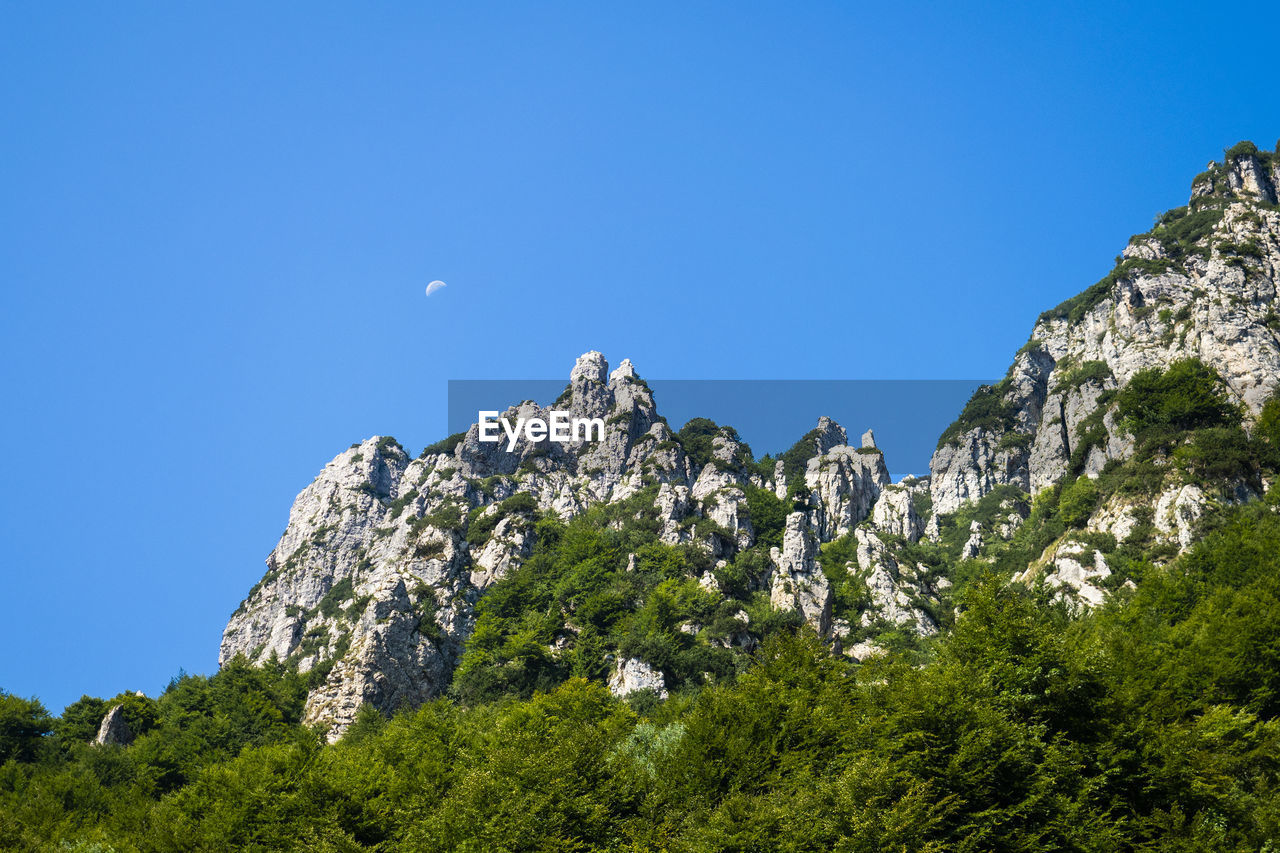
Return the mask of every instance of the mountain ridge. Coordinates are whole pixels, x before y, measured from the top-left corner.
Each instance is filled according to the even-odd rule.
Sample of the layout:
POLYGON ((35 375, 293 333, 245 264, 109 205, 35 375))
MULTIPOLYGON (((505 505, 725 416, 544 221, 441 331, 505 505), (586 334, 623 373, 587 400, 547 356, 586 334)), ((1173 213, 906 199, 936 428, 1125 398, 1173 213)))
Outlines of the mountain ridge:
MULTIPOLYGON (((1280 374, 1276 276, 1280 261, 1280 158, 1243 142, 1194 179, 1189 205, 1161 214, 1152 230, 1131 238, 1110 275, 1040 316, 1002 382, 980 390, 938 441, 928 477, 893 483, 872 438, 852 448, 844 428, 827 418, 764 471, 731 429, 705 421, 674 432, 658 412, 651 390, 627 359, 614 369, 594 350, 577 359, 556 409, 607 421, 603 441, 565 444, 518 439, 513 451, 479 441, 476 425, 412 458, 393 439, 375 436, 339 454, 299 496, 264 576, 229 622, 220 647, 220 665, 242 655, 255 664, 279 660, 311 678, 305 719, 338 738, 366 703, 386 713, 453 691, 459 666, 474 682, 481 667, 464 661, 472 648, 494 673, 532 664, 556 673, 583 666, 621 695, 638 688, 662 693, 688 677, 667 651, 624 655, 627 616, 612 615, 596 638, 569 609, 535 630, 537 652, 514 657, 471 639, 488 612, 482 601, 560 535, 560 526, 604 507, 626 507, 627 518, 597 519, 624 531, 647 526, 648 542, 685 566, 672 580, 697 584, 719 616, 714 630, 691 618, 663 629, 683 655, 750 651, 772 611, 797 614, 834 648, 859 659, 945 629, 957 614, 951 587, 969 563, 1005 564, 1020 554, 1010 574, 1023 582, 1045 581, 1084 606, 1097 606, 1137 572, 1119 564, 1190 547, 1203 518, 1219 505, 1255 499, 1269 483, 1238 471, 1213 484, 1187 475, 1179 462, 1148 471, 1141 494, 1123 483, 1155 438, 1137 427, 1122 393, 1138 378, 1150 386, 1169 365, 1195 362, 1189 380, 1241 407, 1244 425, 1259 416, 1280 374), (579 661, 588 637, 600 644, 591 662, 579 661)), ((528 400, 505 411, 506 417, 543 417, 547 410, 528 400)), ((643 546, 618 558, 633 573, 643 546)), ((638 590, 637 607, 660 593, 655 585, 638 590)), ((507 644, 519 633, 504 622, 499 632, 507 644)), ((1171 459, 1184 449, 1170 444, 1157 449, 1171 459)))

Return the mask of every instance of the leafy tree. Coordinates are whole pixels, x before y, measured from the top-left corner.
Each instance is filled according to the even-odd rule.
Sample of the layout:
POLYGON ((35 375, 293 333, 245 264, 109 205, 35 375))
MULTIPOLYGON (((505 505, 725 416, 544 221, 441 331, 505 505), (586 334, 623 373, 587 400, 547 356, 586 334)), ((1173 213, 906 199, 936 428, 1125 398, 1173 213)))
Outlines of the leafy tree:
POLYGON ((33 760, 45 736, 53 731, 53 720, 40 702, 34 699, 25 699, 0 690, 0 763, 13 759, 22 762, 33 760))
POLYGON ((764 548, 781 547, 787 512, 786 504, 771 491, 746 484, 744 490, 750 519, 756 538, 756 543, 764 548))
POLYGON ((83 695, 78 699, 65 707, 62 714, 54 724, 54 729, 60 740, 67 744, 74 743, 86 743, 94 739, 109 708, 108 704, 100 698, 83 695))
POLYGON ((684 449, 686 455, 697 469, 701 469, 711 462, 713 455, 713 439, 722 430, 715 422, 705 418, 698 417, 690 420, 677 432, 677 438, 684 449))
POLYGON ((1167 440, 1182 432, 1213 427, 1230 426, 1239 422, 1239 413, 1225 396, 1219 375, 1196 358, 1173 362, 1166 370, 1152 368, 1136 373, 1115 398, 1122 421, 1140 439, 1167 440))

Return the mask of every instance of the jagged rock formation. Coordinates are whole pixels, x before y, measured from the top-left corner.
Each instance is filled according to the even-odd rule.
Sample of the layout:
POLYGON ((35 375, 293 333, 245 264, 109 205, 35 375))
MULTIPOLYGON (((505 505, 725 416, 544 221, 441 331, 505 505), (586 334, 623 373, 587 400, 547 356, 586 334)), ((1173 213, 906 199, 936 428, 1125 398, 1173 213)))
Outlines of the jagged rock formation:
MULTIPOLYGON (((484 591, 531 554, 537 540, 530 519, 532 512, 553 513, 565 520, 597 504, 622 501, 651 488, 662 543, 696 545, 720 560, 756 544, 746 493, 750 488, 787 491, 754 471, 748 452, 730 429, 712 437, 710 462, 696 466, 656 408, 651 391, 627 360, 610 373, 602 354, 591 351, 577 360, 563 396, 550 408, 606 422, 603 441, 531 441, 522 433, 509 453, 505 442, 481 442, 478 425, 412 458, 391 438, 373 437, 339 454, 295 500, 287 529, 267 559, 267 572, 229 621, 222 640, 220 663, 242 654, 256 664, 275 658, 313 677, 304 719, 338 737, 365 702, 385 711, 420 703, 445 691, 475 622, 475 605, 484 591)), ((869 517, 891 480, 869 433, 859 449, 850 448, 845 430, 824 416, 812 434, 813 453, 803 474, 804 510, 791 513, 766 586, 776 606, 796 610, 819 631, 830 631, 832 593, 817 558, 819 545, 846 534, 869 517)), ((905 486, 887 500, 879 515, 895 535, 918 536, 921 523, 905 486)), ((615 690, 663 689, 642 660, 627 660, 614 673, 615 690)), ((548 409, 526 400, 502 413, 507 419, 549 417, 548 409)), ((715 578, 708 572, 703 585, 714 590, 715 578)), ((892 593, 874 600, 898 601, 892 593)))
POLYGON ((94 741, 98 745, 127 745, 133 742, 134 736, 125 719, 123 705, 115 705, 107 713, 102 720, 94 741))
POLYGON ((922 481, 915 481, 911 483, 884 486, 872 510, 872 521, 874 527, 891 535, 900 536, 910 542, 917 542, 923 534, 925 524, 916 508, 916 496, 922 491, 927 491, 927 484, 922 481))
POLYGON ((831 616, 831 592, 829 584, 816 560, 818 537, 811 527, 805 513, 793 512, 787 518, 782 547, 772 549, 771 556, 777 569, 772 580, 770 598, 774 607, 798 610, 808 622, 824 632, 829 629, 831 616))
POLYGON ((663 674, 638 658, 630 658, 619 662, 609 681, 609 689, 616 696, 624 697, 636 691, 653 690, 662 700, 668 697, 663 674))

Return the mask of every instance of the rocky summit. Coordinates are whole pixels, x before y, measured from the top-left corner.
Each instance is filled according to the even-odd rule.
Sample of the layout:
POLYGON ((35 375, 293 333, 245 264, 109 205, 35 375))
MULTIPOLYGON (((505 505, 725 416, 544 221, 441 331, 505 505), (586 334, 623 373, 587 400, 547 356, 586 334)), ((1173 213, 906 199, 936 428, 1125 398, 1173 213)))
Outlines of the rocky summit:
MULTIPOLYGON (((223 635, 220 663, 242 654, 255 664, 275 659, 315 676, 305 716, 338 737, 365 702, 383 711, 420 703, 445 691, 475 624, 475 606, 489 588, 532 553, 538 537, 531 518, 545 513, 566 521, 597 505, 639 501, 656 521, 659 542, 702 549, 719 566, 758 544, 746 491, 767 492, 779 506, 792 494, 778 544, 768 547, 769 572, 757 581, 775 607, 794 610, 818 631, 837 640, 850 628, 832 622, 832 589, 818 562, 819 547, 868 524, 859 534, 868 544, 842 570, 874 577, 867 620, 882 616, 924 632, 936 630, 929 616, 910 603, 929 588, 903 576, 873 534, 876 529, 918 540, 923 526, 912 497, 923 495, 923 481, 894 486, 870 432, 853 448, 843 427, 824 417, 802 443, 801 468, 788 476, 782 459, 763 474, 732 428, 715 428, 706 436, 707 459, 694 459, 658 412, 651 391, 627 359, 611 372, 603 354, 589 351, 578 359, 555 409, 606 420, 604 440, 562 443, 519 439, 514 449, 480 441, 476 426, 411 458, 394 439, 374 436, 335 457, 294 502, 287 529, 267 559, 267 572, 232 617, 223 635)), ((642 660, 619 660, 610 685, 619 694, 649 686, 662 690, 662 676, 642 660)), ((545 417, 548 412, 527 400, 502 414, 507 419, 545 417)), ((718 589, 712 570, 700 578, 705 589, 718 589)))
MULTIPOLYGON (((619 696, 643 690, 665 698, 677 679, 715 678, 714 666, 680 675, 661 648, 609 639, 573 597, 562 597, 534 628, 484 628, 485 599, 512 585, 514 574, 556 543, 564 525, 585 517, 616 531, 644 530, 648 539, 622 536, 621 573, 643 576, 658 552, 682 555, 664 582, 695 582, 705 617, 686 617, 674 630, 683 648, 745 655, 783 616, 806 623, 836 650, 859 660, 944 630, 957 616, 952 586, 979 566, 1003 568, 1020 583, 1044 583, 1081 608, 1095 607, 1134 581, 1120 566, 1139 558, 1158 564, 1189 548, 1214 507, 1252 501, 1270 485, 1255 466, 1221 463, 1221 448, 1248 437, 1280 378, 1276 275, 1280 262, 1280 157, 1243 142, 1194 180, 1188 205, 1163 213, 1150 231, 1129 239, 1108 276, 1040 317, 1003 380, 980 390, 940 438, 927 478, 893 482, 870 429, 852 443, 844 427, 824 417, 784 455, 757 461, 732 428, 698 420, 675 432, 658 411, 650 389, 628 359, 612 370, 598 351, 580 356, 554 409, 606 422, 604 440, 562 443, 518 437, 513 448, 481 441, 476 425, 411 457, 393 438, 374 436, 339 453, 297 497, 266 570, 224 629, 219 661, 280 662, 310 679, 305 718, 337 739, 366 704, 386 713, 448 693, 478 630, 490 646, 528 642, 553 671, 594 675, 619 696), (1205 404, 1175 418, 1166 402, 1193 393, 1205 404)), ((508 420, 546 418, 550 411, 526 400, 503 413, 508 420)), ((662 588, 658 577, 637 599, 612 603, 623 611, 639 608, 662 588)), ((510 669, 517 659, 509 648, 483 665, 510 669)))

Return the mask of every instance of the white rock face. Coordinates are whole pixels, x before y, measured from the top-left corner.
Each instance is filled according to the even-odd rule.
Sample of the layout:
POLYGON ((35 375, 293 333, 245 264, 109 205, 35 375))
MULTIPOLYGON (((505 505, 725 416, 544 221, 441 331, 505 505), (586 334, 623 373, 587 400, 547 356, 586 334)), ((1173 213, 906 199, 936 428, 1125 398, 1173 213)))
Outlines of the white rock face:
POLYGON ((830 626, 832 598, 829 583, 815 560, 818 542, 816 535, 810 529, 805 513, 794 512, 787 516, 782 547, 771 549, 771 556, 776 569, 772 578, 770 599, 774 608, 798 610, 811 626, 821 633, 827 632, 830 626))
POLYGON ((123 746, 132 743, 134 736, 125 720, 122 705, 115 705, 104 716, 93 742, 98 745, 119 745, 123 746))
POLYGON ((1124 543, 1134 531, 1138 524, 1138 519, 1135 512, 1136 506, 1118 497, 1113 497, 1094 515, 1089 524, 1089 528, 1096 531, 1113 535, 1118 543, 1124 543))
POLYGON ((688 486, 673 486, 669 483, 663 483, 659 490, 656 502, 658 513, 658 519, 662 526, 659 539, 667 544, 675 545, 690 539, 690 534, 679 523, 690 514, 690 490, 688 486))
POLYGON ((984 543, 981 524, 974 520, 970 525, 970 535, 961 549, 961 559, 972 559, 978 557, 982 550, 984 543))
POLYGON ((805 483, 815 501, 813 518, 821 540, 826 541, 844 535, 869 515, 883 488, 891 482, 882 454, 854 449, 840 444, 809 460, 805 475, 805 483))
POLYGON ((836 447, 848 444, 848 438, 847 431, 837 423, 828 417, 822 415, 819 419, 816 429, 818 434, 815 439, 816 449, 819 455, 826 453, 836 447))
POLYGON ((924 530, 924 524, 915 509, 912 490, 904 487, 894 485, 885 487, 874 505, 872 513, 872 521, 875 528, 895 536, 901 536, 914 543, 920 539, 924 530))
MULTIPOLYGON (((855 530, 857 568, 864 577, 871 604, 862 615, 862 625, 869 625, 879 619, 894 625, 907 625, 924 637, 937 633, 937 625, 928 614, 914 605, 910 593, 927 593, 936 595, 936 590, 927 589, 925 583, 911 582, 904 576, 903 567, 885 543, 872 532, 861 526, 855 530)), ((854 566, 847 566, 846 571, 853 572, 854 566)))
POLYGON ((473 566, 470 576, 471 584, 482 591, 505 575, 509 569, 520 563, 532 553, 533 538, 526 521, 520 518, 509 516, 498 522, 491 537, 478 554, 473 553, 473 566))
POLYGON ((845 649, 844 653, 855 661, 861 662, 886 653, 884 648, 872 642, 864 641, 852 645, 845 649))
POLYGON ((959 444, 941 446, 931 458, 931 494, 934 512, 940 515, 953 512, 969 501, 976 501, 999 485, 1012 484, 1022 487, 1029 486, 1030 476, 1027 454, 1016 449, 1000 449, 1002 436, 979 429, 961 435, 959 444))
POLYGON ((660 699, 668 699, 668 693, 665 687, 665 679, 663 674, 638 658, 631 658, 619 662, 609 680, 609 689, 615 696, 624 697, 638 690, 654 690, 660 699))
MULTIPOLYGON (((1076 599, 1088 608, 1098 607, 1105 601, 1107 593, 1097 584, 1111 575, 1103 554, 1084 543, 1068 541, 1057 546, 1049 556, 1051 569, 1045 576, 1045 581, 1048 585, 1069 591, 1076 599)), ((1027 583, 1037 570, 1033 567, 1018 575, 1017 579, 1027 583)))
POLYGON ((1186 485, 1162 493, 1156 504, 1154 520, 1157 530, 1175 539, 1182 550, 1187 549, 1193 543, 1196 527, 1204 513, 1206 502, 1204 492, 1198 485, 1186 485))

